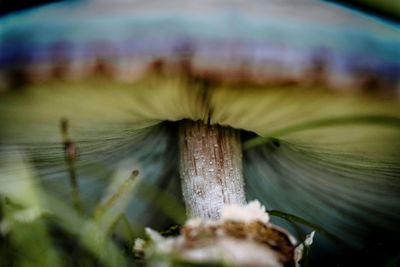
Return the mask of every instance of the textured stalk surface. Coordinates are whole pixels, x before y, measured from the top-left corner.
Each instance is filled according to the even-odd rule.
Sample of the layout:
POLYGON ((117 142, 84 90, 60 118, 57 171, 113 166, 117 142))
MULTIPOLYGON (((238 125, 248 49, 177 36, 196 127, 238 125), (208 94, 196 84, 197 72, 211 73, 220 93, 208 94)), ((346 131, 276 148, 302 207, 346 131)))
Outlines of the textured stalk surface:
POLYGON ((224 204, 245 204, 244 185, 242 171, 242 157, 240 137, 238 132, 230 128, 219 126, 215 126, 207 125, 202 122, 182 121, 180 127, 180 170, 182 182, 182 191, 186 206, 188 216, 192 218, 196 217, 216 219, 220 217, 220 212, 224 204))

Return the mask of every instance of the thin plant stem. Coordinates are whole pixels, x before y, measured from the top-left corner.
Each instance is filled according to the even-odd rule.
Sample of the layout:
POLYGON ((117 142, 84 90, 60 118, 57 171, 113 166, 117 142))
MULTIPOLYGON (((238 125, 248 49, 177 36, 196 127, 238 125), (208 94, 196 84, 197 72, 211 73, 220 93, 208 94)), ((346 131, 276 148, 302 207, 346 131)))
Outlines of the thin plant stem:
POLYGON ((113 222, 110 227, 107 231, 109 236, 111 236, 114 232, 119 224, 122 224, 126 230, 128 235, 128 240, 132 245, 135 235, 134 231, 132 228, 130 223, 125 214, 122 213, 121 212, 113 222))
POLYGON ((110 196, 104 203, 100 204, 95 208, 94 215, 94 220, 96 221, 100 221, 103 216, 107 211, 111 209, 130 187, 130 185, 134 182, 135 178, 139 175, 139 171, 138 170, 134 170, 131 174, 118 188, 115 193, 110 196))
POLYGON ((72 190, 72 198, 73 204, 75 208, 79 213, 83 213, 83 208, 80 196, 80 192, 79 187, 78 180, 76 172, 75 164, 78 155, 76 146, 74 142, 70 139, 69 134, 69 125, 67 119, 63 118, 61 121, 61 131, 63 143, 65 158, 67 164, 69 176, 70 183, 72 190))

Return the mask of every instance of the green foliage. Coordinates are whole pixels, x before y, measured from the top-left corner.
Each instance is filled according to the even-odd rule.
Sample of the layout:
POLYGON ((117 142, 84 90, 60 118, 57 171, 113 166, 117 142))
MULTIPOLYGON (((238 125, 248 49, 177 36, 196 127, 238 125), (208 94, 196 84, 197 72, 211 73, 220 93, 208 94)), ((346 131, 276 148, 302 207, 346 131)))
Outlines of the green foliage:
MULTIPOLYGON (((280 217, 281 218, 286 220, 291 223, 294 223, 295 225, 299 224, 307 227, 318 232, 320 234, 333 242, 338 245, 346 243, 345 242, 345 241, 340 239, 340 238, 331 233, 322 227, 305 219, 298 216, 287 213, 280 211, 275 210, 271 210, 267 212, 272 216, 280 217)), ((299 236, 301 240, 304 240, 305 236, 299 236)))
POLYGON ((132 265, 132 260, 129 254, 124 254, 122 249, 112 241, 113 230, 120 222, 130 234, 126 241, 133 242, 133 231, 121 213, 120 201, 124 195, 132 191, 131 177, 120 186, 119 190, 106 201, 97 207, 95 216, 86 216, 78 212, 70 205, 45 191, 34 182, 34 173, 21 158, 15 166, 16 159, 2 164, 0 193, 1 199, 2 215, 0 227, 2 240, 9 245, 2 246, 2 257, 1 264, 18 267, 31 266, 103 266, 118 267, 132 265), (14 168, 20 170, 15 177, 8 175, 9 171, 14 168), (110 214, 110 210, 116 211, 110 214))

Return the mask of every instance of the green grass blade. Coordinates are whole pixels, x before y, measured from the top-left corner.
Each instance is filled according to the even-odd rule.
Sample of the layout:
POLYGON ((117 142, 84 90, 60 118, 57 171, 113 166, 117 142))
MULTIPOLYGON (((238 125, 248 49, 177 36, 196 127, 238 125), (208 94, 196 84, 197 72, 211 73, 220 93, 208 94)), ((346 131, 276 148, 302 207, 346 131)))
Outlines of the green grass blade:
POLYGON ((361 124, 372 124, 384 126, 395 127, 400 128, 400 117, 377 115, 362 115, 360 116, 349 116, 328 118, 324 119, 314 120, 307 122, 298 124, 294 124, 293 126, 282 128, 271 132, 267 132, 261 136, 253 138, 247 141, 243 145, 243 149, 250 149, 270 142, 272 137, 279 137, 293 133, 297 132, 316 128, 348 125, 361 124))

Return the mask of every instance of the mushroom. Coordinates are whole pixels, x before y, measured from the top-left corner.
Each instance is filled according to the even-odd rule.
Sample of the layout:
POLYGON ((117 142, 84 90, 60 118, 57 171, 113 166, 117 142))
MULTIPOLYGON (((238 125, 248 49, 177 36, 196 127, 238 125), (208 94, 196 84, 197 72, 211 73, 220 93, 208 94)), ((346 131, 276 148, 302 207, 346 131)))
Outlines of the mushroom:
MULTIPOLYGON (((146 3, 136 2, 78 1, 52 4, 38 9, 9 15, 0 19, 0 88, 0 125, 1 150, 10 153, 18 149, 27 153, 43 180, 44 185, 61 194, 66 194, 67 180, 58 127, 60 119, 67 118, 71 123, 70 131, 80 152, 76 167, 84 204, 94 203, 111 173, 119 166, 129 169, 139 168, 145 181, 164 189, 176 189, 179 175, 188 217, 196 217, 218 219, 224 204, 245 204, 246 199, 258 198, 271 210, 278 209, 316 222, 357 248, 388 237, 397 240, 400 209, 400 109, 399 100, 400 38, 398 25, 360 14, 346 8, 327 3, 303 0, 258 2, 175 1, 146 3)), ((141 201, 134 201, 133 208, 127 212, 133 220, 142 220, 145 225, 156 216, 158 222, 162 216, 141 201)))

